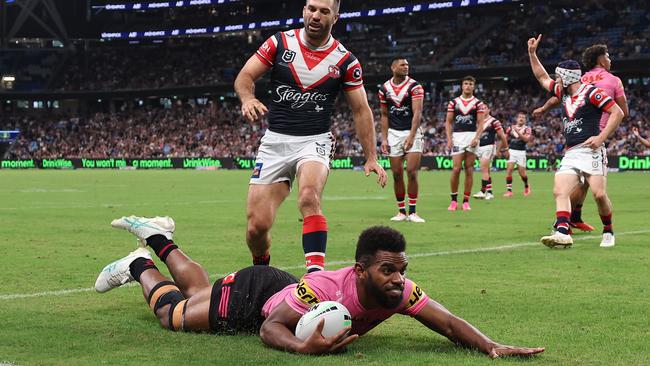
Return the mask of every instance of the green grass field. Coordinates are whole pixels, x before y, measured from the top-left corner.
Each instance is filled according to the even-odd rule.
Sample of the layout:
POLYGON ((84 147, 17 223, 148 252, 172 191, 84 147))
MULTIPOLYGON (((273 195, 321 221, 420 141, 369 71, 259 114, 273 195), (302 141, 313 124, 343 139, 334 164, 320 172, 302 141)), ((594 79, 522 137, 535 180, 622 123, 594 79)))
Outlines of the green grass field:
MULTIPOLYGON (((109 228, 111 219, 124 215, 171 215, 177 222, 175 242, 216 277, 251 264, 245 241, 245 201, 249 171, 0 171, 0 239, 2 278, 0 289, 0 363, 19 365, 187 365, 311 364, 326 365, 433 365, 488 365, 495 364, 558 365, 649 365, 650 229, 648 174, 611 174, 609 179, 618 244, 612 249, 600 249, 600 234, 576 234, 573 249, 553 251, 537 243, 540 236, 547 234, 554 217, 551 173, 530 173, 533 194, 526 198, 521 195, 522 183, 515 178, 515 197, 503 199, 504 173, 493 175, 497 199, 488 202, 472 200, 473 211, 448 213, 448 172, 422 172, 419 212, 427 224, 393 223, 406 236, 411 257, 407 276, 417 282, 428 294, 496 340, 508 344, 546 347, 546 352, 530 360, 508 359, 493 361, 479 353, 459 348, 408 317, 396 316, 352 344, 346 353, 316 358, 289 354, 266 348, 256 336, 219 337, 207 334, 172 333, 161 328, 144 302, 138 287, 130 286, 99 295, 90 289, 103 265, 130 252, 137 244, 130 234, 109 228)), ((334 171, 324 195, 324 208, 330 227, 327 259, 332 269, 351 263, 357 234, 369 225, 386 224, 395 211, 392 185, 383 190, 359 172, 334 171)), ((303 256, 300 238, 301 224, 294 193, 280 210, 273 232, 272 264, 300 276, 303 270, 303 256)), ((601 227, 593 200, 589 197, 584 207, 584 219, 601 227)))

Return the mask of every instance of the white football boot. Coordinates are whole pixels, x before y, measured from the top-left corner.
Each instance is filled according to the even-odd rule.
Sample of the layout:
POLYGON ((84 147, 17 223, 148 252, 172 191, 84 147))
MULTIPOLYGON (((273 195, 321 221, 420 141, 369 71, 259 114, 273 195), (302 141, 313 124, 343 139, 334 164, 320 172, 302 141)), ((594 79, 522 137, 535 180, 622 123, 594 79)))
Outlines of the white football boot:
POLYGON ((419 223, 423 223, 427 222, 416 213, 413 213, 408 215, 408 221, 410 222, 419 223))
POLYGON ((149 252, 146 248, 139 247, 128 255, 105 266, 99 275, 95 283, 95 290, 100 293, 106 292, 130 282, 135 281, 130 272, 130 264, 139 257, 151 259, 151 256, 149 252))
POLYGON ((400 222, 407 221, 408 221, 409 216, 400 212, 399 213, 390 219, 390 221, 400 222))
POLYGON ((473 197, 478 199, 482 199, 486 198, 486 194, 482 191, 480 191, 476 193, 473 196, 473 197))
POLYGON ((573 244, 573 240, 571 235, 563 234, 557 231, 552 234, 548 236, 541 237, 541 242, 546 246, 550 248, 561 247, 568 248, 573 244))
POLYGON ((615 236, 611 233, 603 233, 603 237, 601 242, 599 247, 606 248, 615 246, 615 236))
POLYGON ((487 194, 486 192, 485 199, 486 200, 490 200, 494 199, 494 195, 493 194, 488 192, 487 194))
POLYGON ((124 229, 135 235, 138 239, 141 247, 145 247, 147 238, 154 235, 164 235, 167 239, 172 240, 172 236, 175 229, 175 221, 170 217, 166 216, 162 217, 158 216, 151 218, 133 216, 123 217, 111 221, 111 226, 118 229, 124 229))

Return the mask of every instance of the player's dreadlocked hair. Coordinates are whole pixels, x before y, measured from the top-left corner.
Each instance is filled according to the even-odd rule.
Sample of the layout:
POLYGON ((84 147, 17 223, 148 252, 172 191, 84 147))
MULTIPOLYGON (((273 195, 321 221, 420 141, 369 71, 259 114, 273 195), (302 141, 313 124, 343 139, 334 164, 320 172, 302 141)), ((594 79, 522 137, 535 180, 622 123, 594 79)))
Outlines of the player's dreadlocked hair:
POLYGON ((602 44, 597 44, 589 47, 583 52, 582 57, 582 61, 585 68, 588 71, 594 68, 598 63, 598 58, 608 53, 608 49, 606 45, 602 44))
POLYGON ((355 259, 357 262, 369 265, 378 250, 380 250, 395 253, 405 252, 406 241, 403 235, 396 230, 385 226, 373 226, 363 231, 359 237, 356 250, 355 259))

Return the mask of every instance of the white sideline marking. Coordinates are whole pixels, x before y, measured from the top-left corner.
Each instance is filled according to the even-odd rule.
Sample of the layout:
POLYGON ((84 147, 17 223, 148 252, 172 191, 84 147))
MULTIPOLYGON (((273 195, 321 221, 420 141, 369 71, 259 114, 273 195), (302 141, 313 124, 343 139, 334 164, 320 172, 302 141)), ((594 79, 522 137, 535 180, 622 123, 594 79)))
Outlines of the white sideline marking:
MULTIPOLYGON (((44 209, 85 209, 102 208, 125 207, 138 207, 159 205, 161 203, 130 203, 126 204, 122 203, 104 203, 91 205, 83 204, 61 205, 58 203, 53 203, 50 205, 41 202, 41 205, 37 206, 7 207, 0 207, 0 210, 13 211, 19 210, 44 209)), ((368 197, 364 196, 324 196, 322 201, 360 201, 375 200, 379 201, 386 200, 387 196, 372 196, 368 197)), ((235 200, 205 200, 193 202, 165 202, 165 206, 193 206, 198 204, 203 205, 227 203, 239 203, 243 201, 239 199, 235 200)), ((288 197, 285 201, 295 201, 298 199, 294 197, 288 197)))
MULTIPOLYGON (((537 241, 535 242, 527 242, 497 246, 493 247, 467 249, 422 253, 407 254, 409 259, 414 258, 420 258, 461 254, 488 252, 515 249, 526 247, 537 246, 542 244, 537 241)), ((0 295, 0 301, 29 298, 53 296, 59 296, 71 294, 95 291, 93 286, 88 288, 66 289, 62 290, 25 294, 14 294, 0 295)), ((616 236, 633 235, 650 233, 650 229, 616 233, 616 236)), ((339 265, 352 264, 355 260, 351 260, 330 261, 326 264, 335 266, 339 265)), ((589 235, 574 238, 574 241, 581 241, 601 238, 601 235, 589 235)), ((281 267, 277 267, 282 270, 288 270, 304 268, 304 263, 300 265, 281 267)), ((209 277, 216 278, 228 275, 229 273, 223 274, 214 274, 209 277)), ((123 287, 136 286, 136 283, 129 283, 123 287)))

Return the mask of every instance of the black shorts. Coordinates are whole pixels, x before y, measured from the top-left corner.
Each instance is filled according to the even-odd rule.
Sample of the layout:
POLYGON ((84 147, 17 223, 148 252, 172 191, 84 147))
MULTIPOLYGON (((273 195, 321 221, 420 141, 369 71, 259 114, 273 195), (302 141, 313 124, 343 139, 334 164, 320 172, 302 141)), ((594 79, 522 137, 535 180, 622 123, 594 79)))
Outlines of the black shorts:
POLYGON ((262 315, 262 308, 269 298, 287 286, 299 282, 294 276, 284 271, 268 266, 250 266, 216 281, 212 290, 209 314, 210 328, 216 333, 232 334, 241 332, 250 333, 257 333, 265 319, 262 315))

